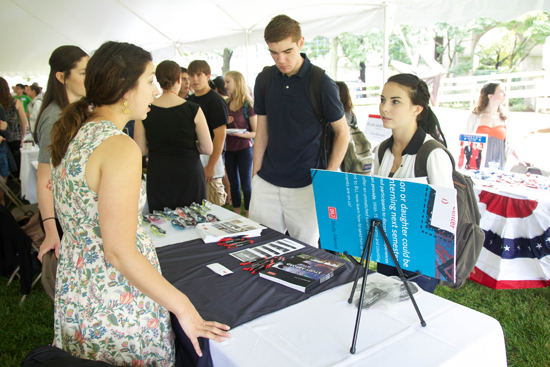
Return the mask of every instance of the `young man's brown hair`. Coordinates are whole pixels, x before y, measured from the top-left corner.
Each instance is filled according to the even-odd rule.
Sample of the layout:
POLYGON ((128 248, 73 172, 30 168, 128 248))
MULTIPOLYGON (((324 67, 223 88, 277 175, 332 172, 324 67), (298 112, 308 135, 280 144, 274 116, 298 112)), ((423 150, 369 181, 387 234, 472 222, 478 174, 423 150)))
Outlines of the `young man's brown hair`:
POLYGON ((298 43, 302 36, 300 26, 298 22, 289 17, 285 15, 278 15, 273 18, 269 23, 265 29, 264 34, 264 39, 266 43, 275 43, 286 40, 290 37, 293 42, 298 43))
POLYGON ((209 75, 211 74, 211 70, 209 64, 204 60, 193 60, 189 65, 187 69, 187 71, 189 75, 193 75, 199 73, 204 73, 205 75, 209 75))

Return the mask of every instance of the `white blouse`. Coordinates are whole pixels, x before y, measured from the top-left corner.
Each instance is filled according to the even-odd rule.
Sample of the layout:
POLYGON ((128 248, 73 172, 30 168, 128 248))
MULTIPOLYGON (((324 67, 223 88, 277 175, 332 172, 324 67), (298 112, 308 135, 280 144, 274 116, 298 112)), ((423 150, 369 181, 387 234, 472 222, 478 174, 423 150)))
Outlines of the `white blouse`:
MULTIPOLYGON (((427 171, 428 175, 425 182, 436 186, 454 188, 452 173, 452 163, 447 153, 442 149, 434 149, 427 158, 427 171)), ((401 165, 394 174, 393 178, 415 178, 415 164, 416 154, 421 145, 425 142, 433 139, 430 135, 425 133, 421 128, 419 128, 404 151, 402 156, 401 165), (419 143, 423 133, 426 137, 422 140, 422 144, 419 143)), ((388 177, 394 162, 394 156, 389 145, 384 154, 381 164, 379 164, 378 153, 379 145, 374 150, 375 156, 374 163, 373 176, 388 177)))

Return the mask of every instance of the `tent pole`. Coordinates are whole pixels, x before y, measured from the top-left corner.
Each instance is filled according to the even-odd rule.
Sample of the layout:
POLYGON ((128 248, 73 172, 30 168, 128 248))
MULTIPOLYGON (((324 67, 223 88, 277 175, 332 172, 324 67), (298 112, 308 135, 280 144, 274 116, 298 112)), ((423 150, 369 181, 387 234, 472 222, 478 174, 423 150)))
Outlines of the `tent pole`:
POLYGON ((392 25, 393 21, 393 12, 394 8, 391 4, 390 6, 385 0, 383 4, 384 12, 384 31, 383 54, 383 68, 382 66, 383 78, 381 88, 389 76, 389 70, 388 66, 389 58, 389 38, 391 34, 392 25))
POLYGON ((248 86, 250 84, 249 79, 250 81, 249 68, 249 34, 250 32, 247 28, 245 31, 245 44, 246 50, 245 52, 246 60, 245 64, 246 68, 246 80, 248 86))

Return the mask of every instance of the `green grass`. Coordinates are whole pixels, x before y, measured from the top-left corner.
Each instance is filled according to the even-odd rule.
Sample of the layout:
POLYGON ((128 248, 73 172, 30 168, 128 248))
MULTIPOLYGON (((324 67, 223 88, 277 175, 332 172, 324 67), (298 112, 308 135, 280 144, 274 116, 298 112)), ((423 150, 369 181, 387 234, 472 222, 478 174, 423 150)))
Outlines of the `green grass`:
POLYGON ((466 285, 459 290, 455 290, 445 287, 437 287, 435 294, 439 296, 483 313, 497 319, 501 324, 505 337, 508 362, 508 366, 550 366, 550 288, 511 290, 494 290, 467 280, 466 285))
POLYGON ((6 278, 0 278, 0 367, 20 366, 23 359, 31 350, 42 345, 49 344, 53 341, 53 302, 46 294, 40 282, 36 284, 21 306, 19 304, 21 297, 19 290, 19 280, 14 280, 8 288, 6 278))

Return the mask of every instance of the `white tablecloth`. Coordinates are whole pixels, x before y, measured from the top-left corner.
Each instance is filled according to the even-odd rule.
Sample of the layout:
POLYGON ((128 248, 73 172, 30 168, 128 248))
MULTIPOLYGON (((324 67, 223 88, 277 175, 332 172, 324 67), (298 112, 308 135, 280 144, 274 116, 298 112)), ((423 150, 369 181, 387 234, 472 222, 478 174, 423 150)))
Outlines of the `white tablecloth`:
MULTIPOLYGON (((215 367, 236 366, 288 367, 297 366, 422 366, 507 366, 503 331, 498 321, 488 316, 423 291, 418 292, 415 297, 428 327, 422 328, 410 300, 391 306, 373 308, 363 311, 356 354, 352 355, 349 351, 351 344, 357 308, 347 303, 352 283, 322 293, 303 302, 257 319, 231 330, 232 337, 221 343, 210 341, 212 359, 215 367)), ((379 274, 371 274, 368 281, 392 281, 379 274)))
POLYGON ((37 163, 39 150, 38 146, 34 146, 29 149, 25 149, 21 148, 21 165, 20 170, 21 192, 21 196, 28 200, 32 204, 37 203, 36 189, 37 177, 37 163))

